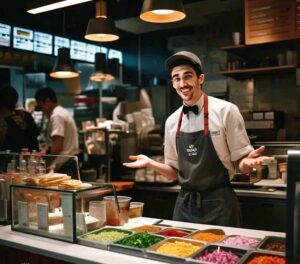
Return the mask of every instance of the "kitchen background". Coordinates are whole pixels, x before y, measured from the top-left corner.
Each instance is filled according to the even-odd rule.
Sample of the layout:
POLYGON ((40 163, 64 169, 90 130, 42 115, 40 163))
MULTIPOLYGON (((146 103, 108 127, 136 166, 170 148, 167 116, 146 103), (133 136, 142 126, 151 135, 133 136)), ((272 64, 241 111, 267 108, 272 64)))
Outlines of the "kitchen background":
MULTIPOLYGON (((120 86, 146 88, 152 100, 153 111, 156 123, 161 124, 163 128, 166 117, 180 105, 180 101, 170 86, 169 77, 164 67, 164 60, 174 52, 182 50, 188 50, 197 53, 203 62, 206 77, 204 90, 209 94, 226 99, 238 105, 244 116, 248 129, 249 135, 258 140, 298 141, 300 133, 300 82, 296 80, 300 72, 297 68, 300 48, 298 39, 293 39, 248 46, 237 49, 231 48, 233 44, 232 32, 240 32, 241 44, 245 43, 245 5, 243 0, 221 0, 183 1, 187 15, 184 21, 168 24, 151 24, 141 21, 138 17, 143 0, 107 0, 108 18, 115 21, 120 33, 120 39, 114 42, 99 44, 105 47, 120 50, 123 54, 123 63, 120 70, 119 80, 103 86, 104 90, 110 90, 110 86, 115 87, 120 86), (260 74, 253 72, 245 74, 234 73, 234 68, 256 68, 281 65, 278 54, 283 54, 283 65, 287 64, 286 57, 287 51, 293 51, 294 66, 260 74), (259 113, 270 112, 274 114, 274 129, 259 129, 253 119, 260 119, 259 113), (258 116, 253 115, 258 112, 258 116)), ((26 1, 11 0, 6 2, 0 10, 0 22, 62 36, 86 42, 83 38, 89 18, 94 17, 95 9, 94 1, 60 10, 37 15, 26 14, 26 1)), ((11 82, 19 91, 21 99, 24 104, 26 98, 32 98, 37 87, 26 88, 26 79, 24 75, 30 73, 44 72, 48 75, 55 61, 55 57, 22 51, 3 47, 0 51, 0 83, 11 82)), ((75 68, 81 71, 80 78, 69 81, 63 81, 46 78, 46 83, 56 89, 65 107, 73 108, 74 97, 85 92, 98 89, 89 82, 89 77, 93 71, 93 64, 79 61, 75 61, 75 68)), ((110 96, 115 94, 107 92, 110 96)))

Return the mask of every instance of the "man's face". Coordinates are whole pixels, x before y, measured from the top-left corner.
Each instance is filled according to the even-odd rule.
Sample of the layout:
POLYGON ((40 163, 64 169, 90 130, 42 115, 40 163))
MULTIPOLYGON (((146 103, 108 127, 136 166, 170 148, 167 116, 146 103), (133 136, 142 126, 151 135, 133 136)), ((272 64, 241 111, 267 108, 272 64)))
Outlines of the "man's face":
POLYGON ((177 93, 187 105, 192 105, 197 101, 198 101, 201 96, 202 92, 201 91, 201 85, 203 84, 204 80, 204 74, 202 74, 198 77, 193 67, 192 67, 188 65, 181 65, 173 68, 171 72, 171 78, 173 86, 177 93))
POLYGON ((49 118, 51 114, 52 110, 51 106, 49 101, 51 101, 48 98, 44 101, 37 101, 37 105, 40 110, 49 118))

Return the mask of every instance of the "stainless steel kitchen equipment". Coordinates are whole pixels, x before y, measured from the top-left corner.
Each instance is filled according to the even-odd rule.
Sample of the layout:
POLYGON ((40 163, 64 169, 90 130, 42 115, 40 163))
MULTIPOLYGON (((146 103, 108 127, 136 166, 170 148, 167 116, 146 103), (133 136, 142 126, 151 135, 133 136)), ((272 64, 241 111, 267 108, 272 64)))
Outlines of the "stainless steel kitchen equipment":
POLYGON ((293 264, 300 263, 300 250, 299 252, 300 244, 300 150, 289 150, 288 153, 288 164, 287 187, 287 240, 286 238, 287 246, 286 245, 287 250, 286 252, 287 258, 287 263, 291 263, 293 264))

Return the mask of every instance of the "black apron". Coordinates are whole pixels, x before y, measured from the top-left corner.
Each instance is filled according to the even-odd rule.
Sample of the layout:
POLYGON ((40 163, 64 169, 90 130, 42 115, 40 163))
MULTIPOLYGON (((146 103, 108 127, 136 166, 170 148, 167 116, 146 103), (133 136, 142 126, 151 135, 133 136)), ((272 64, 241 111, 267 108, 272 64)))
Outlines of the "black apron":
POLYGON ((208 106, 208 99, 207 95, 203 93, 204 99, 204 130, 188 133, 180 131, 183 116, 183 112, 181 112, 177 127, 176 140, 176 146, 178 154, 178 163, 179 169, 178 173, 181 190, 177 198, 173 214, 173 220, 180 221, 207 224, 226 226, 240 226, 240 212, 237 198, 230 184, 228 172, 220 160, 214 148, 209 129, 208 106))

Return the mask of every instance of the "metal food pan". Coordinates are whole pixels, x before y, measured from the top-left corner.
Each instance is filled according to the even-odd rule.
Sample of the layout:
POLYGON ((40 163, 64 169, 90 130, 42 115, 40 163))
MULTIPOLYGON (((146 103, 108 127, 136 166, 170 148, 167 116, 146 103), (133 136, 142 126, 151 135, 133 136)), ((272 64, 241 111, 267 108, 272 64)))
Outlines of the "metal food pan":
POLYGON ((258 247, 260 244, 262 240, 261 238, 253 237, 245 235, 229 235, 227 236, 226 236, 221 240, 217 243, 220 243, 230 247, 230 246, 249 249, 254 249, 258 248, 258 247), (231 238, 229 237, 245 237, 257 240, 259 241, 256 247, 251 247, 244 245, 240 245, 228 244, 224 243, 227 238, 231 238))
MULTIPOLYGON (((193 232, 188 236, 185 238, 196 240, 196 241, 199 239, 195 239, 192 237, 200 233, 212 233, 218 235, 223 235, 224 237, 219 240, 213 242, 207 241, 205 242, 208 243, 216 243, 224 239, 225 235, 226 235, 224 231, 221 229, 206 229, 202 230, 198 230, 194 232, 193 232)), ((204 241, 206 240, 201 240, 204 241)))
POLYGON ((186 260, 186 263, 194 264, 195 263, 212 263, 210 262, 209 262, 198 260, 196 258, 206 253, 206 252, 211 253, 216 250, 221 249, 219 250, 229 251, 236 255, 240 257, 239 261, 235 264, 241 264, 244 258, 247 254, 249 252, 246 248, 242 248, 231 246, 227 246, 223 244, 208 244, 203 248, 201 249, 186 260))
POLYGON ((155 232, 155 234, 161 235, 167 237, 167 238, 169 237, 173 237, 184 238, 190 235, 193 231, 192 231, 189 229, 180 228, 174 227, 166 227, 164 228, 159 231, 155 232), (181 231, 187 233, 186 235, 181 237, 179 236, 169 236, 162 233, 167 231, 169 230, 181 231))
MULTIPOLYGON (((159 248, 159 247, 168 242, 182 241, 185 242, 190 243, 196 246, 203 247, 207 244, 206 243, 202 241, 190 240, 190 239, 175 237, 171 237, 164 240, 162 241, 157 244, 154 245, 147 250, 146 251, 146 255, 148 258, 160 261, 171 263, 184 263, 187 257, 191 256, 193 253, 185 257, 175 256, 177 255, 166 254, 160 253, 155 251, 159 248)), ((199 249, 197 251, 201 249, 199 247, 199 249)))
POLYGON ((258 247, 259 250, 263 250, 275 252, 279 252, 284 253, 285 251, 286 250, 282 251, 273 249, 268 249, 265 247, 269 244, 273 243, 286 244, 286 240, 285 237, 270 236, 266 236, 261 242, 258 246, 258 247))
POLYGON ((242 264, 246 264, 252 260, 256 257, 261 256, 275 256, 280 257, 285 259, 285 258, 284 254, 275 252, 261 251, 256 250, 254 251, 249 251, 242 259, 240 263, 242 264))
POLYGON ((99 229, 85 234, 78 237, 77 236, 77 240, 78 244, 101 249, 108 249, 108 245, 113 242, 106 242, 94 240, 86 238, 87 235, 92 234, 96 234, 100 233, 104 231, 116 231, 124 233, 128 233, 130 236, 133 232, 132 231, 121 229, 108 227, 104 227, 104 228, 99 229))
MULTIPOLYGON (((145 253, 146 252, 144 251, 154 245, 152 245, 147 248, 141 248, 118 244, 118 242, 124 241, 126 238, 119 240, 114 242, 114 243, 109 244, 109 245, 108 249, 115 252, 142 257, 144 257, 145 253)), ((149 233, 149 235, 159 238, 160 238, 160 241, 156 243, 158 243, 163 240, 165 239, 165 237, 149 233)), ((140 234, 142 233, 135 233, 127 237, 127 238, 131 239, 140 234)))
POLYGON ((156 233, 162 230, 164 228, 161 226, 148 224, 144 224, 144 225, 139 226, 129 229, 132 231, 137 233, 146 232, 152 233, 156 233), (151 228, 152 227, 157 229, 158 230, 148 231, 146 230, 148 226, 149 227, 151 228), (145 230, 144 231, 140 231, 137 229, 142 229, 145 228, 145 230))

